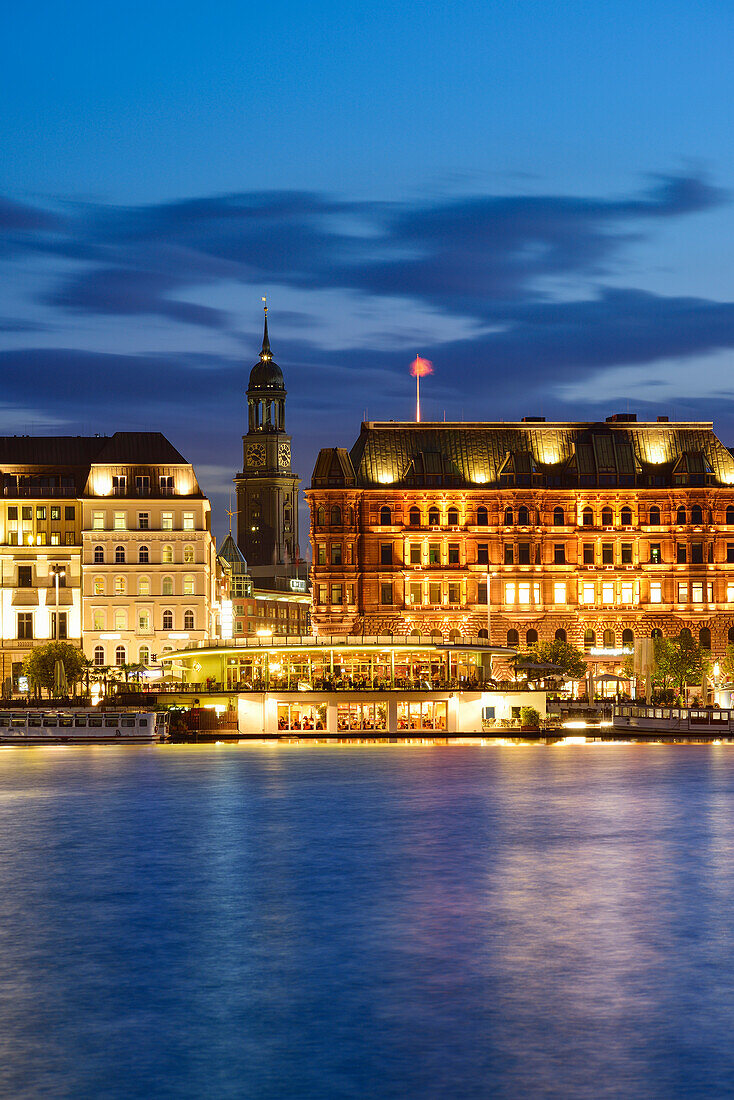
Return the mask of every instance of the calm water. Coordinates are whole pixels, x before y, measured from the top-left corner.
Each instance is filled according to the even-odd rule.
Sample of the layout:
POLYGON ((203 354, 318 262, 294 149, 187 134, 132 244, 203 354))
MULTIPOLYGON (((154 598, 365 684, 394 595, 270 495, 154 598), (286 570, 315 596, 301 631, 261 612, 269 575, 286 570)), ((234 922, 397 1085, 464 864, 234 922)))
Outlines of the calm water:
POLYGON ((191 747, 0 750, 0 1095, 11 1097, 410 1097, 734 1097, 734 747, 274 748, 191 747))

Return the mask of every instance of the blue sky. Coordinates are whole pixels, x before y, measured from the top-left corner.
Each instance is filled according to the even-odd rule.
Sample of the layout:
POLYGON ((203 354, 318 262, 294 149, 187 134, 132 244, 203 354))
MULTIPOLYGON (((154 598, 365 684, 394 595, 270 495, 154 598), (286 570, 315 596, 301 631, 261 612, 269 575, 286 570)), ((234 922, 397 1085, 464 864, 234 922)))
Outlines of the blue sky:
POLYGON ((289 388, 288 416, 297 467, 307 484, 318 445, 352 444, 366 409, 371 418, 410 417, 413 407, 408 364, 417 352, 433 360, 436 372, 423 386, 424 417, 508 419, 526 414, 565 418, 598 417, 628 407, 642 415, 713 418, 724 441, 734 443, 732 240, 734 228, 734 145, 732 141, 734 6, 715 3, 370 3, 131 3, 116 6, 71 1, 5 6, 0 17, 0 328, 0 432, 79 432, 134 428, 160 428, 195 464, 214 501, 220 536, 229 477, 240 465, 246 380, 260 345, 260 295, 269 294, 272 346, 289 388))

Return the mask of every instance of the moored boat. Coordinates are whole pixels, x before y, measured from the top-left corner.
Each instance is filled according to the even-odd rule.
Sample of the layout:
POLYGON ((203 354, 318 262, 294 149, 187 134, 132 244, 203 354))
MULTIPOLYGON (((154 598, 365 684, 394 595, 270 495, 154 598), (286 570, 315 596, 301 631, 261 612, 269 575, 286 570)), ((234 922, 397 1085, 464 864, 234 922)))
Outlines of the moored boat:
POLYGON ((613 707, 612 728, 615 735, 620 733, 651 738, 667 738, 707 740, 729 739, 734 737, 734 710, 705 707, 654 706, 641 703, 626 703, 613 707))
POLYGON ((19 710, 0 711, 0 744, 19 744, 34 745, 64 743, 76 744, 127 743, 151 743, 161 739, 162 731, 157 724, 155 711, 130 712, 126 711, 101 711, 96 708, 26 708, 19 710))

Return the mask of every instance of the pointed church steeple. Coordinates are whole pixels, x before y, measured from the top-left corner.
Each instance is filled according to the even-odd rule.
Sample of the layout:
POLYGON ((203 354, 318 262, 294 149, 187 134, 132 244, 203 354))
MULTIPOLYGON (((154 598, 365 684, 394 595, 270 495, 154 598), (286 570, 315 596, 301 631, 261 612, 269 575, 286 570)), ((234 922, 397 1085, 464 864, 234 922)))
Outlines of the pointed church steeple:
POLYGON ((266 361, 272 358, 271 350, 269 342, 267 317, 268 309, 267 304, 264 305, 264 331, 262 347, 260 357, 261 361, 266 361))

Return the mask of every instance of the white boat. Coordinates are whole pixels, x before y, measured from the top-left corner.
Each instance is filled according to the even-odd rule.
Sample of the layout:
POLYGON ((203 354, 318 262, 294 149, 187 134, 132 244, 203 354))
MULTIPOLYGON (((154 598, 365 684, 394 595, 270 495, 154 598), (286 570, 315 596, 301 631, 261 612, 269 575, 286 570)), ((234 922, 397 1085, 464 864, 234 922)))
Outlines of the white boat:
POLYGON ((650 738, 661 737, 688 739, 717 740, 734 737, 734 711, 726 709, 691 707, 649 706, 643 703, 626 703, 613 707, 612 727, 614 732, 636 735, 644 735, 650 738))
POLYGON ((0 744, 24 744, 33 745, 63 743, 84 744, 116 743, 151 743, 163 737, 163 727, 157 724, 158 715, 152 711, 139 712, 100 710, 96 708, 69 708, 57 709, 26 708, 16 710, 0 711, 0 744))

